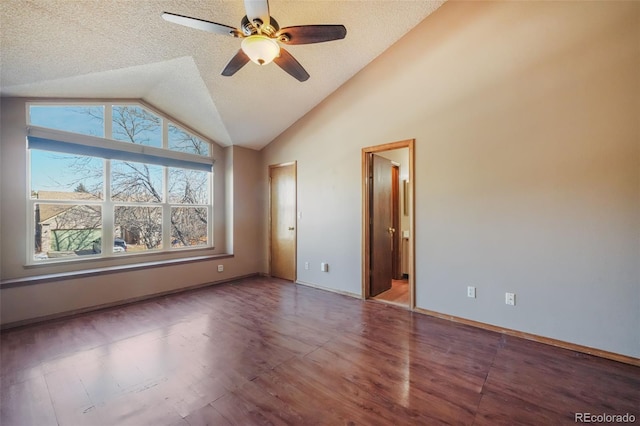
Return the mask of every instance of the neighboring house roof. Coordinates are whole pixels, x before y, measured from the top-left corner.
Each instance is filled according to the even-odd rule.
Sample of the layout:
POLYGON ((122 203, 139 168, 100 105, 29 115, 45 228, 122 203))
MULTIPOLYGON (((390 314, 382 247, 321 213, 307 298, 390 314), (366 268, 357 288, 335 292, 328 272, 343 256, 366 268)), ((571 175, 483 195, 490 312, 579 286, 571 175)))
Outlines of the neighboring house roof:
MULTIPOLYGON (((45 200, 49 201, 56 200, 74 201, 79 200, 100 200, 100 197, 90 193, 82 192, 45 191, 38 191, 37 195, 37 199, 45 200)), ((77 206, 60 204, 39 204, 40 212, 40 223, 45 222, 50 220, 64 212, 77 206)))

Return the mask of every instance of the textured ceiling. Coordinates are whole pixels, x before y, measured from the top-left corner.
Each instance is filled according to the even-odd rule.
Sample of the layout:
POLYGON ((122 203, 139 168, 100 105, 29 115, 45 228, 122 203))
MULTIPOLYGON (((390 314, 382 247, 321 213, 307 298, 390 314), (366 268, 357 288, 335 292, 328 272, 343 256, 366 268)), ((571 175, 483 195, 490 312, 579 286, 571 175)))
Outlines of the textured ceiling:
POLYGON ((219 73, 239 48, 240 40, 172 24, 160 18, 164 11, 238 27, 245 13, 243 1, 199 0, 136 1, 124 0, 95 1, 83 0, 2 0, 0 4, 0 95, 5 96, 84 98, 140 98, 222 145, 237 145, 258 149, 266 145, 441 5, 444 1, 270 1, 270 11, 281 27, 312 24, 343 24, 347 29, 346 39, 318 44, 288 46, 287 50, 303 65, 312 78, 301 84, 274 64, 261 67, 250 62, 232 77, 223 77, 219 73))

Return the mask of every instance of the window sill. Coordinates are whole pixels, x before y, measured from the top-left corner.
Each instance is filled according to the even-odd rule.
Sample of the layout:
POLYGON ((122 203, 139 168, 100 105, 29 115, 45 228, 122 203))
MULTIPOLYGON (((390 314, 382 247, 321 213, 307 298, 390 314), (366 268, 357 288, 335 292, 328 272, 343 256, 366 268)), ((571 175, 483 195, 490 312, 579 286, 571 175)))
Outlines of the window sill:
POLYGON ((45 260, 38 262, 34 261, 24 265, 24 269, 35 269, 53 267, 61 265, 85 265, 88 263, 108 262, 125 259, 126 264, 135 265, 142 263, 144 258, 154 258, 170 256, 169 259, 189 259, 199 257, 208 256, 216 247, 199 247, 193 248, 189 248, 185 248, 170 250, 152 250, 137 252, 120 253, 102 256, 75 256, 61 257, 45 260), (186 257, 177 257, 179 256, 188 256, 186 257), (197 255, 202 252, 202 255, 197 255))
POLYGON ((72 279, 84 278, 109 274, 134 271, 176 265, 180 265, 197 262, 219 259, 233 258, 234 254, 220 254, 216 255, 204 255, 185 258, 146 262, 124 265, 102 267, 69 272, 46 274, 0 281, 0 289, 12 288, 47 283, 72 279))

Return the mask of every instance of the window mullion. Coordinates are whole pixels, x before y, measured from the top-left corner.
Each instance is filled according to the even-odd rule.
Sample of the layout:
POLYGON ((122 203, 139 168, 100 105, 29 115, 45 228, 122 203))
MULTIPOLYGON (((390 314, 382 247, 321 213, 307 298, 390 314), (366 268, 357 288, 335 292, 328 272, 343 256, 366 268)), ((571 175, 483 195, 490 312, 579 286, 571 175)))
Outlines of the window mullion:
MULTIPOLYGON (((35 202, 32 196, 32 188, 31 177, 32 173, 31 166, 31 150, 27 149, 25 169, 27 172, 26 180, 27 186, 27 203, 26 201, 27 209, 27 242, 26 246, 27 258, 27 264, 32 264, 35 260, 35 237, 37 224, 35 219, 35 202)), ((27 106, 27 122, 29 122, 29 109, 27 106)))
POLYGON ((166 119, 161 119, 162 127, 162 147, 163 149, 167 149, 169 148, 168 137, 168 123, 166 119))
POLYGON ((104 194, 103 223, 102 253, 104 254, 111 255, 113 250, 113 241, 115 228, 114 221, 115 221, 114 214, 114 204, 111 198, 111 160, 105 160, 104 173, 104 194))
MULTIPOLYGON (((163 197, 162 220, 162 246, 163 250, 169 250, 171 247, 171 209, 169 205, 168 189, 169 181, 169 167, 164 166, 163 169, 163 197)), ((167 120, 163 118, 161 121, 162 123, 162 147, 167 150, 168 147, 168 124, 167 120)))
MULTIPOLYGON (((114 205, 111 198, 111 160, 104 160, 104 174, 103 178, 104 186, 104 197, 103 220, 102 224, 103 226, 102 251, 103 254, 112 254, 113 247, 113 243, 111 240, 113 239, 115 226, 114 225, 114 205)), ((105 139, 112 139, 112 106, 109 104, 104 104, 104 123, 105 139)))
POLYGON ((27 258, 27 263, 30 264, 35 261, 35 253, 36 233, 36 229, 37 223, 35 220, 35 205, 37 201, 30 198, 27 201, 27 210, 28 214, 27 227, 28 227, 27 232, 28 244, 26 244, 27 258))
POLYGON ((169 179, 169 168, 164 166, 163 171, 163 187, 162 230, 162 246, 163 250, 169 250, 171 247, 171 207, 169 203, 168 191, 169 179))
POLYGON ((214 171, 208 175, 208 186, 209 198, 210 202, 207 206, 208 215, 207 220, 207 226, 208 240, 209 246, 214 247, 215 243, 214 225, 213 216, 214 215, 213 208, 215 202, 214 181, 214 171))
POLYGON ((105 138, 108 139, 113 139, 113 134, 112 125, 113 121, 112 116, 113 118, 112 111, 112 106, 109 104, 105 104, 104 107, 104 130, 105 138))

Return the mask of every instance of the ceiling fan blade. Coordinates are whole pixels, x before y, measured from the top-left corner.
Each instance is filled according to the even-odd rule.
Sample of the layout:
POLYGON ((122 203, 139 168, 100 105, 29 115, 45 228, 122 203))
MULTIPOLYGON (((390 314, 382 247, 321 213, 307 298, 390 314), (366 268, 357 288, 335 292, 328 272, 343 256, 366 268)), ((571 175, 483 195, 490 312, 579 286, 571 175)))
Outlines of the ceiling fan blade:
POLYGON ((246 15, 250 22, 253 22, 256 18, 261 20, 263 24, 270 24, 270 20, 269 5, 268 0, 245 0, 244 2, 246 13, 246 15))
POLYGON ((318 43, 341 39, 345 38, 347 30, 343 25, 305 25, 303 26, 296 26, 284 28, 277 32, 277 36, 285 35, 286 39, 280 39, 281 42, 291 45, 318 43))
POLYGON ((188 27, 223 35, 229 35, 237 37, 240 32, 235 28, 221 24, 195 18, 180 15, 166 12, 164 12, 161 17, 169 22, 170 22, 188 27))
POLYGON ((232 76, 240 69, 251 59, 247 56, 241 48, 228 63, 223 70, 221 74, 224 76, 232 76))
POLYGON ((306 71, 300 64, 291 54, 281 47, 280 50, 280 56, 276 57, 274 60, 275 63, 286 72, 301 82, 306 81, 310 76, 306 71))

